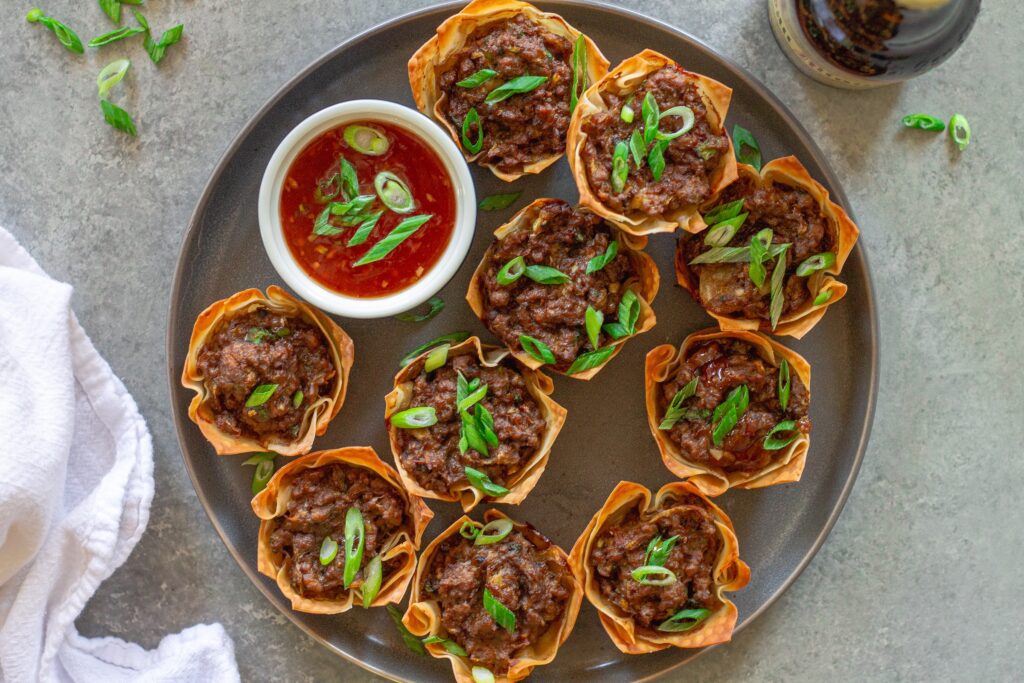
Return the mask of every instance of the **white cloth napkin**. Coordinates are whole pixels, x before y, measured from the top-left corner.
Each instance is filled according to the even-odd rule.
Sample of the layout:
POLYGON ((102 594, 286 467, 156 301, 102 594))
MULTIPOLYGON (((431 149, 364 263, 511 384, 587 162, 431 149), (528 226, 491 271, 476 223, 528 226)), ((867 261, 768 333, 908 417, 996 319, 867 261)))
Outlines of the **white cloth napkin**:
POLYGON ((71 286, 50 279, 8 232, 0 228, 0 445, 0 650, 0 681, 11 683, 155 681, 239 681, 232 642, 220 624, 196 626, 164 639, 153 652, 115 638, 86 639, 78 634, 73 623, 99 586, 127 558, 146 528, 154 489, 151 437, 134 401, 93 346, 70 309, 71 286))

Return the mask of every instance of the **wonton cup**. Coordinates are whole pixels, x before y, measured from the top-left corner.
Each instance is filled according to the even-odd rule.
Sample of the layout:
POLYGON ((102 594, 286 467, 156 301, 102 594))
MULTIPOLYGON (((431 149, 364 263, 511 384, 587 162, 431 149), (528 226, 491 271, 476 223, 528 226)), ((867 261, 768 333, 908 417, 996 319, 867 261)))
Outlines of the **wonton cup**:
POLYGON ((306 598, 298 594, 291 585, 284 555, 272 552, 269 539, 275 527, 273 520, 286 512, 291 494, 290 485, 293 478, 304 470, 313 469, 333 464, 341 464, 368 469, 385 480, 398 491, 406 502, 405 528, 382 546, 381 558, 384 563, 399 558, 402 566, 387 574, 371 607, 400 602, 413 576, 416 565, 416 552, 420 546, 425 528, 434 515, 419 497, 406 491, 392 468, 381 461, 373 449, 368 447, 348 447, 311 453, 291 461, 276 472, 265 488, 251 500, 253 512, 261 519, 258 540, 258 571, 275 580, 283 595, 289 599, 293 610, 317 614, 337 614, 349 610, 355 602, 362 605, 361 580, 352 584, 345 597, 334 599, 318 599, 306 598))
MULTIPOLYGON (((408 73, 414 99, 419 111, 433 118, 446 128, 468 162, 475 162, 483 152, 471 154, 461 147, 461 130, 456 129, 446 116, 447 94, 441 91, 439 84, 441 73, 454 66, 447 63, 454 53, 461 50, 473 32, 480 27, 521 14, 526 16, 531 22, 556 35, 566 38, 572 44, 582 34, 557 15, 541 11, 532 5, 516 0, 474 0, 459 12, 446 20, 437 28, 436 35, 419 48, 408 63, 408 73)), ((592 83, 604 76, 608 69, 609 63, 592 40, 584 35, 587 48, 587 81, 592 83)), ((519 173, 506 173, 489 164, 480 164, 490 169, 500 179, 511 182, 527 174, 538 174, 564 155, 564 150, 527 165, 519 173)))
POLYGON ((665 466, 677 477, 688 480, 706 496, 718 496, 730 488, 751 489, 799 481, 803 471, 811 437, 804 433, 778 453, 767 466, 756 472, 727 472, 711 468, 703 464, 688 461, 666 432, 658 428, 663 418, 658 400, 661 383, 673 375, 692 349, 702 342, 719 339, 735 339, 749 343, 770 366, 777 368, 783 358, 787 361, 791 370, 803 383, 810 399, 810 365, 803 357, 762 334, 748 331, 722 331, 712 328, 690 334, 677 350, 673 345, 662 345, 654 348, 647 355, 645 365, 645 388, 648 423, 659 449, 665 466))
MULTIPOLYGON (((657 294, 660 283, 660 275, 654 260, 643 251, 647 241, 645 237, 633 235, 620 230, 612 223, 612 231, 622 248, 619 253, 628 255, 633 262, 640 278, 627 280, 623 285, 623 291, 633 288, 638 296, 640 307, 635 333, 612 341, 615 351, 601 364, 591 369, 567 376, 582 380, 590 380, 621 351, 625 342, 653 328, 656 323, 656 316, 650 305, 657 294)), ((514 231, 524 229, 540 232, 544 229, 537 217, 544 205, 563 201, 558 199, 542 198, 534 201, 516 214, 505 224, 494 231, 496 240, 500 240, 514 231)), ((488 248, 471 278, 466 298, 471 308, 481 321, 486 321, 482 280, 494 245, 488 248)), ((542 367, 543 363, 522 350, 509 349, 513 356, 523 364, 532 369, 542 367)), ((552 366, 545 366, 560 374, 566 374, 552 366)))
MULTIPOLYGON (((423 488, 402 466, 397 436, 398 428, 391 425, 390 416, 411 407, 413 381, 422 369, 430 349, 411 362, 396 375, 393 390, 385 398, 385 420, 392 452, 398 473, 406 489, 417 496, 450 502, 460 502, 465 512, 469 512, 483 500, 512 505, 520 504, 537 484, 547 465, 554 442, 566 419, 567 410, 550 398, 554 388, 552 380, 546 375, 517 361, 516 370, 522 375, 528 391, 537 403, 546 424, 540 445, 529 460, 516 475, 506 482, 507 494, 497 498, 486 495, 467 481, 457 486, 454 493, 446 494, 423 488)), ((482 366, 495 367, 510 354, 508 350, 493 346, 485 346, 474 336, 448 349, 448 360, 460 355, 474 354, 482 366)))
POLYGON ((601 622, 617 649, 628 654, 643 654, 671 647, 698 648, 729 641, 737 619, 737 608, 722 594, 745 587, 750 579, 750 569, 739 557, 738 544, 732 522, 727 514, 686 481, 666 484, 657 492, 652 505, 651 493, 645 486, 623 480, 614 489, 603 506, 594 516, 572 549, 570 563, 575 574, 582 579, 587 599, 598 609, 601 622), (703 500, 711 513, 723 543, 714 571, 714 591, 722 605, 697 627, 689 631, 672 633, 639 626, 630 616, 605 600, 597 584, 590 562, 591 547, 608 523, 619 523, 633 508, 644 518, 650 518, 659 511, 673 507, 673 503, 686 494, 695 494, 703 500))
POLYGON ((349 373, 354 361, 354 346, 350 337, 329 317, 314 307, 299 300, 279 287, 271 285, 265 295, 257 289, 248 289, 212 304, 199 315, 194 326, 182 375, 182 384, 196 393, 189 406, 189 416, 219 455, 234 454, 268 450, 286 456, 299 455, 311 451, 314 437, 325 433, 331 420, 337 415, 343 405, 347 389, 349 373), (237 436, 225 433, 216 426, 211 410, 207 403, 210 393, 198 368, 198 356, 207 339, 214 335, 221 322, 259 308, 266 309, 278 314, 301 318, 321 331, 329 347, 336 374, 332 391, 307 407, 296 437, 287 440, 275 435, 263 441, 247 436, 237 436))
MULTIPOLYGON (((536 666, 548 664, 554 659, 559 648, 569 636, 575 624, 582 602, 584 592, 577 573, 563 550, 540 534, 529 525, 511 520, 516 529, 532 540, 550 545, 567 563, 573 575, 574 590, 566 604, 561 619, 552 625, 542 637, 511 659, 508 672, 504 675, 495 675, 495 683, 511 683, 527 678, 536 666)), ((402 620, 411 633, 421 638, 430 635, 448 637, 442 625, 439 604, 434 600, 424 600, 420 594, 423 575, 439 545, 448 538, 458 534, 463 522, 474 522, 467 516, 462 516, 430 543, 423 551, 410 594, 409 606, 402 620)), ((473 683, 470 659, 449 653, 441 643, 424 645, 433 657, 450 659, 455 678, 458 683, 473 683)), ((484 513, 484 523, 499 519, 510 519, 498 510, 490 509, 484 513)))
MULTIPOLYGON (((810 294, 805 304, 798 310, 781 317, 776 328, 772 331, 769 321, 718 315, 707 311, 719 324, 722 330, 758 330, 776 335, 786 335, 800 339, 815 326, 825 313, 828 307, 842 299, 847 291, 847 286, 833 277, 839 275, 859 236, 859 230, 844 209, 830 200, 828 191, 814 179, 793 155, 772 160, 764 165, 759 173, 754 167, 744 164, 738 165, 738 178, 751 178, 759 186, 765 183, 778 183, 804 190, 813 197, 826 217, 833 236, 836 261, 832 267, 819 271, 810 276, 807 283, 810 294), (831 299, 819 305, 813 305, 814 298, 824 291, 832 291, 831 299)), ((699 278, 681 258, 681 251, 677 249, 676 262, 677 282, 696 297, 699 293, 699 278)), ((720 201, 717 195, 703 206, 707 212, 720 201)))
MULTIPOLYGON (((699 232, 706 227, 697 205, 688 206, 670 213, 652 216, 639 212, 628 214, 618 213, 604 205, 591 189, 586 167, 582 155, 588 135, 583 130, 584 122, 595 114, 609 109, 602 96, 606 92, 622 95, 633 93, 647 77, 666 66, 676 64, 673 60, 653 50, 646 49, 624 61, 609 72, 599 81, 590 86, 581 98, 571 120, 567 140, 568 160, 580 194, 580 203, 615 224, 624 231, 637 235, 674 231, 680 227, 691 233, 699 232)), ((732 94, 731 88, 700 74, 687 72, 689 78, 696 86, 706 106, 708 123, 716 134, 727 135, 724 125, 732 94)), ((715 195, 737 178, 737 166, 730 137, 729 150, 723 155, 711 178, 711 195, 715 195)))

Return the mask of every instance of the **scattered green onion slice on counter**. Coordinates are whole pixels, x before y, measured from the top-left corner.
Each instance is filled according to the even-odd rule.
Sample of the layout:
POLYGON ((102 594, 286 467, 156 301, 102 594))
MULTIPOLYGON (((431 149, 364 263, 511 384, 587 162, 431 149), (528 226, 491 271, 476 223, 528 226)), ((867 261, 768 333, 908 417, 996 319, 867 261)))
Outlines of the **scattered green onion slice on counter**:
POLYGON ((635 165, 638 169, 642 167, 647 157, 647 146, 639 129, 635 128, 630 135, 629 145, 630 151, 635 165))
POLYGON ((514 95, 529 93, 544 83, 548 81, 548 76, 534 76, 524 75, 512 79, 492 90, 485 98, 485 103, 490 104, 494 104, 505 100, 514 95))
POLYGON ((738 162, 750 165, 760 171, 762 165, 761 152, 759 145, 756 139, 750 131, 737 124, 733 128, 733 141, 736 158, 738 162))
POLYGON ((629 148, 625 142, 620 141, 616 145, 613 153, 612 164, 612 171, 610 177, 610 182, 612 190, 617 193, 622 192, 628 175, 628 168, 629 148))
POLYGON ((582 354, 577 357, 566 371, 566 375, 574 375, 600 366, 606 362, 616 351, 616 346, 609 346, 582 354))
POLYGON ((676 583, 678 580, 674 572, 662 566, 649 565, 636 568, 631 573, 632 578, 642 584, 658 586, 666 586, 676 583))
POLYGON ((678 129, 670 133, 664 133, 659 130, 655 135, 656 139, 664 141, 671 141, 689 132, 693 127, 695 123, 695 115, 691 108, 684 106, 677 106, 660 113, 659 120, 662 121, 666 118, 675 116, 682 119, 682 123, 678 129))
POLYGON ((397 428, 404 429, 419 429, 429 427, 437 423, 436 409, 431 406, 420 406, 407 409, 399 412, 392 415, 390 419, 391 424, 397 428))
POLYGON ((406 184, 396 175, 389 171, 382 171, 377 174, 374 180, 374 186, 377 194, 386 207, 397 213, 403 214, 411 212, 415 206, 411 192, 406 184))
POLYGON ((84 54, 84 48, 80 39, 72 29, 61 22, 46 15, 38 8, 33 8, 26 15, 26 20, 30 23, 40 23, 52 31, 62 45, 69 50, 78 54, 84 54))
POLYGON ((691 630, 699 625, 710 616, 711 611, 705 608, 697 609, 684 609, 677 612, 657 626, 657 631, 668 632, 685 632, 691 630))
POLYGON ((632 99, 631 97, 622 107, 620 111, 620 117, 622 121, 628 124, 633 122, 635 118, 635 112, 631 105, 632 99))
POLYGON ((474 683, 495 683, 496 679, 493 673, 487 668, 480 666, 473 666, 471 670, 472 679, 474 683))
POLYGON ((362 154, 370 156, 380 156, 386 153, 390 147, 390 142, 384 132, 375 127, 358 124, 346 126, 343 133, 344 140, 349 147, 362 154))
POLYGON ((426 322, 437 316, 445 307, 445 301, 439 297, 435 296, 426 301, 429 307, 429 312, 421 314, 410 312, 403 313, 395 316, 398 320, 405 322, 426 322))
MULTIPOLYGON (((132 12, 139 24, 148 31, 150 30, 150 26, 147 19, 137 10, 133 9, 132 12)), ((136 5, 141 4, 141 0, 134 2, 129 2, 126 0, 119 4, 134 4, 136 5)))
POLYGON ((484 211, 492 211, 505 209, 517 200, 522 195, 520 190, 515 192, 491 195, 486 197, 479 202, 479 208, 484 211))
POLYGON ((940 132, 945 130, 945 124, 942 120, 930 115, 924 114, 913 114, 902 117, 902 121, 903 125, 910 128, 914 128, 927 131, 940 132))
POLYGON ((464 118, 461 130, 461 141, 464 148, 471 154, 478 154, 482 148, 484 137, 484 131, 477 110, 471 107, 464 118), (477 129, 477 136, 475 140, 470 139, 471 130, 475 125, 477 129))
POLYGON ((580 98, 587 89, 588 84, 587 63, 588 65, 586 40, 583 34, 580 34, 575 41, 572 55, 573 73, 572 87, 570 98, 570 113, 573 112, 580 98))
POLYGON ((763 287, 767 276, 767 272, 764 263, 770 249, 773 237, 773 231, 769 228, 765 228, 756 233, 751 239, 749 249, 749 263, 748 274, 751 280, 759 289, 763 287))
POLYGON ((674 395, 666 409, 665 415, 662 421, 659 425, 659 430, 670 430, 683 416, 686 410, 681 406, 684 402, 695 394, 699 383, 699 378, 695 376, 681 389, 674 395))
POLYGON ((483 384, 461 399, 457 403, 457 411, 460 412, 467 411, 482 400, 486 395, 489 387, 485 384, 483 384))
POLYGON ((99 47, 145 32, 147 29, 140 27, 129 27, 125 26, 103 34, 92 39, 88 44, 89 47, 99 47))
POLYGON ((121 18, 121 4, 119 0, 98 0, 98 3, 102 9, 115 24, 120 24, 121 18))
POLYGON ((834 291, 830 289, 826 290, 820 291, 813 301, 813 306, 819 306, 823 305, 831 300, 834 291))
POLYGON ((719 205, 703 216, 704 221, 708 225, 714 225, 718 223, 732 218, 739 215, 742 211, 744 202, 743 198, 734 201, 719 205))
POLYGON ((345 534, 344 544, 345 558, 343 582, 343 587, 348 588, 354 580, 362 564, 365 542, 365 528, 361 511, 356 507, 350 507, 346 514, 344 530, 345 534))
POLYGON ((459 531, 459 535, 468 540, 475 540, 478 535, 479 535, 481 528, 473 522, 467 519, 460 527, 459 531))
POLYGON ((485 587, 483 593, 483 604, 485 609, 498 625, 510 633, 514 633, 516 629, 516 617, 515 613, 504 605, 485 587))
POLYGON ((786 359, 783 359, 779 365, 778 380, 778 398, 780 405, 783 410, 787 410, 791 389, 791 381, 789 364, 786 359))
POLYGON ((370 560, 364 573, 364 578, 361 590, 363 607, 368 610, 373 601, 377 596, 382 584, 383 573, 382 560, 379 554, 370 560))
POLYGON ((484 68, 464 79, 457 82, 456 85, 462 88, 476 88, 485 83, 498 74, 493 69, 484 68))
POLYGON ((651 539, 646 550, 644 565, 651 566, 664 566, 672 550, 675 546, 679 538, 679 535, 674 535, 664 540, 660 534, 651 539))
POLYGON ((301 406, 304 399, 304 392, 300 389, 293 394, 292 403, 293 407, 297 409, 300 405, 301 406))
POLYGON ((356 231, 347 242, 347 246, 357 246, 363 243, 368 239, 379 220, 383 215, 384 211, 378 211, 371 214, 361 223, 356 231))
POLYGON ((658 131, 659 117, 659 108, 653 93, 647 92, 643 100, 641 109, 644 129, 643 136, 645 144, 652 144, 658 131))
POLYGON ((803 277, 807 277, 818 271, 830 268, 836 263, 836 255, 832 252, 822 252, 809 257, 799 264, 796 270, 796 275, 803 277))
POLYGON ((513 524, 511 520, 505 518, 501 518, 492 521, 483 526, 475 537, 474 541, 475 545, 487 545, 499 542, 508 536, 513 529, 513 524))
POLYGON ((545 343, 529 335, 519 335, 519 341, 523 350, 530 356, 544 364, 556 364, 556 359, 553 353, 545 343))
POLYGON ((137 136, 137 131, 134 122, 127 111, 105 99, 100 99, 101 110, 104 116, 104 120, 115 129, 133 136, 137 136))
POLYGON ((393 604, 386 605, 386 610, 394 622, 406 646, 414 652, 425 656, 426 652, 421 641, 413 635, 403 623, 401 611, 393 604))
POLYGON ((763 443, 764 450, 780 450, 797 439, 800 433, 796 428, 796 422, 792 420, 787 420, 779 423, 772 428, 765 437, 763 443), (792 432, 787 436, 775 437, 774 435, 781 432, 792 432))
POLYGON ((599 271, 609 264, 615 258, 618 253, 619 248, 619 244, 617 240, 613 240, 602 254, 594 257, 589 260, 586 269, 586 274, 591 274, 599 271))
POLYGON ((423 644, 441 644, 447 652, 456 656, 463 657, 468 657, 468 653, 459 645, 455 641, 437 636, 431 635, 422 640, 423 644))
POLYGON ((319 553, 319 560, 322 566, 326 566, 331 564, 337 556, 339 549, 339 544, 329 536, 328 536, 323 539, 319 553))
POLYGON ((966 117, 960 114, 954 114, 951 118, 949 124, 949 130, 950 136, 956 144, 959 150, 962 151, 968 146, 971 138, 971 129, 968 121, 966 117))
POLYGON ((386 236, 380 241, 373 245, 369 251, 352 265, 360 266, 381 260, 415 232, 424 224, 432 218, 433 214, 422 214, 404 219, 386 236))
POLYGON ((158 40, 153 40, 149 32, 149 26, 140 13, 136 11, 134 13, 136 17, 146 30, 147 34, 144 43, 144 47, 154 64, 158 64, 164 57, 167 48, 181 40, 184 26, 180 24, 165 31, 158 40))
POLYGON ((399 363, 401 367, 404 367, 414 360, 425 351, 439 345, 446 344, 456 344, 466 340, 470 336, 469 332, 463 331, 458 331, 433 339, 417 347, 403 357, 399 363))
POLYGON ((585 324, 587 335, 593 349, 599 348, 599 337, 603 323, 604 317, 603 313, 588 305, 585 314, 585 324))
POLYGON ((267 402, 278 388, 278 384, 262 384, 255 388, 245 402, 245 407, 249 408, 261 406, 267 402))
POLYGON ((508 489, 492 482, 488 476, 483 472, 470 467, 465 467, 464 469, 467 479, 472 486, 491 497, 500 497, 508 493, 508 489))
POLYGON ((647 161, 649 167, 653 178, 655 182, 660 181, 665 167, 664 152, 670 142, 663 140, 657 140, 652 144, 648 154, 647 161))
POLYGON ((112 62, 105 66, 99 73, 97 77, 98 96, 101 100, 106 99, 111 90, 116 85, 124 78, 131 64, 128 59, 120 59, 112 62))
MULTIPOLYGON (((769 306, 771 329, 775 330, 781 317, 784 304, 784 297, 783 290, 786 266, 785 250, 775 258, 775 266, 773 270, 771 281, 770 302, 769 306)), ((788 248, 788 244, 784 245, 788 248)))
POLYGON ((704 243, 709 246, 718 247, 727 245, 731 241, 745 221, 749 213, 744 212, 728 219, 725 219, 713 225, 708 231, 704 239, 704 243))
POLYGON ((524 270, 524 274, 530 279, 540 284, 550 285, 557 284, 562 284, 570 281, 570 277, 553 267, 542 265, 527 265, 524 270))
POLYGON ((513 284, 524 274, 526 269, 524 256, 517 256, 506 263, 497 273, 496 278, 499 285, 505 286, 513 284))
POLYGON ((423 368, 424 372, 431 372, 443 366, 446 362, 450 345, 445 344, 431 350, 426 357, 423 368))

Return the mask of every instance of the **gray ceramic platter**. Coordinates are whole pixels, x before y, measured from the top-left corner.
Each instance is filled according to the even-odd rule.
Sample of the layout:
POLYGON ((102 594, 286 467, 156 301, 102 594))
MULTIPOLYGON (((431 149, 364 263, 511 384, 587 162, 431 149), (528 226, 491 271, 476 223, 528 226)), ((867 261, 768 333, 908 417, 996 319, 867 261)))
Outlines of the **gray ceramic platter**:
MULTIPOLYGON (((451 3, 404 16, 352 38, 294 77, 259 111, 233 141, 208 182, 183 240, 171 300, 167 341, 172 402, 183 457, 197 493, 214 526, 246 577, 289 619, 329 649, 381 675, 398 680, 450 681, 448 661, 418 656, 406 649, 384 609, 356 610, 335 617, 292 612, 273 582, 256 572, 257 521, 249 509, 251 469, 239 466, 245 456, 218 457, 186 415, 191 395, 178 384, 192 323, 208 304, 243 289, 281 283, 261 247, 256 210, 261 173, 278 143, 306 116, 340 101, 367 97, 413 105, 406 75, 406 60, 461 3, 451 3)), ((813 367, 812 446, 801 482, 754 491, 732 491, 717 500, 735 521, 742 557, 752 568, 752 583, 733 597, 739 609, 740 629, 768 607, 800 574, 829 533, 854 482, 870 431, 877 381, 877 324, 869 273, 862 247, 858 245, 842 272, 850 292, 804 340, 781 340, 807 358, 813 367)), ((662 464, 644 416, 643 357, 655 344, 679 344, 686 335, 713 322, 674 282, 672 263, 674 236, 655 235, 648 246, 662 273, 662 288, 656 300, 657 327, 627 344, 624 351, 590 383, 556 376, 554 397, 570 414, 539 484, 521 506, 504 508, 510 515, 533 524, 567 551, 619 479, 631 479, 654 489, 673 479, 662 464)), ((517 188, 524 194, 509 210, 480 214, 475 241, 463 266, 440 294, 449 305, 429 323, 338 320, 355 341, 356 357, 345 407, 315 445, 316 449, 371 444, 386 462, 393 463, 383 422, 383 398, 390 389, 399 358, 419 343, 458 329, 492 339, 463 301, 467 282, 497 227, 531 199, 550 196, 576 201, 577 192, 564 158, 541 175, 507 185, 482 169, 472 169, 478 197, 517 188)), ((613 65, 645 46, 665 53, 687 68, 715 78, 735 89, 727 123, 748 127, 759 140, 766 159, 794 153, 845 208, 851 208, 821 153, 791 113, 746 71, 681 31, 628 11, 589 2, 538 2, 541 8, 557 12, 596 41, 613 65)), ((553 663, 535 670, 533 681, 562 681, 586 675, 589 681, 645 680, 685 664, 698 652, 672 650, 641 656, 622 655, 601 629, 595 610, 585 601, 576 628, 553 663)), ((458 505, 428 501, 436 515, 426 534, 425 544, 462 513, 458 505)))

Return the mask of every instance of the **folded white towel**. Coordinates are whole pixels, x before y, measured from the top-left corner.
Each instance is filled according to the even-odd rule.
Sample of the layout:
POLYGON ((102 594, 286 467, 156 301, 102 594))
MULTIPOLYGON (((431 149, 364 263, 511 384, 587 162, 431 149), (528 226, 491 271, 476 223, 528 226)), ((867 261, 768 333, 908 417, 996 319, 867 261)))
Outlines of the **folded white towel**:
POLYGON ((70 308, 71 286, 50 279, 8 232, 0 228, 0 440, 4 445, 0 475, 0 680, 8 683, 122 681, 239 681, 232 642, 220 625, 200 625, 164 639, 153 652, 114 638, 88 639, 78 635, 73 623, 99 586, 130 554, 146 527, 154 491, 151 437, 133 399, 92 345, 70 308))

